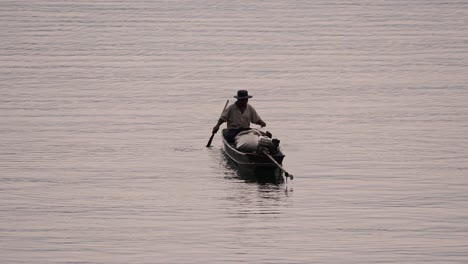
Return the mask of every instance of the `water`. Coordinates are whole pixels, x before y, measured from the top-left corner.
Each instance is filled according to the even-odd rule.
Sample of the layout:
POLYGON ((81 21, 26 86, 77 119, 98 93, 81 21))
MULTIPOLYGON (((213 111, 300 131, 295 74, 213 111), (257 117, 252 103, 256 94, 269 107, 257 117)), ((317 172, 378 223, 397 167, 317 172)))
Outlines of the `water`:
POLYGON ((12 263, 413 263, 468 263, 468 101, 468 27, 468 5, 467 1, 318 1, 231 1, 224 0, 170 1, 66 1, 62 0, 10 1, 0 1, 0 263, 12 263), (267 129, 280 139, 285 156, 284 167, 296 176, 294 181, 280 185, 245 182, 223 159, 219 134, 214 137, 213 148, 204 148, 223 106, 240 89, 247 89, 255 97, 250 101, 267 123, 267 129))

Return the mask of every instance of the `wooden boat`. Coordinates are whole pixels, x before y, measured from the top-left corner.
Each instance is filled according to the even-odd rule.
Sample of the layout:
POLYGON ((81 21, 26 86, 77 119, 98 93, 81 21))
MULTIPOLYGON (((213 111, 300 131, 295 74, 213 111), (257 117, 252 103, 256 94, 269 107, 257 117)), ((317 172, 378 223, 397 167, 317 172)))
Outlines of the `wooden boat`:
POLYGON ((285 156, 282 152, 279 146, 279 140, 274 139, 275 144, 268 148, 259 146, 256 152, 243 152, 238 150, 233 143, 229 143, 224 136, 228 129, 223 129, 222 133, 223 149, 231 166, 237 169, 241 177, 260 182, 283 183, 286 177, 294 178, 282 168, 282 162, 285 156))

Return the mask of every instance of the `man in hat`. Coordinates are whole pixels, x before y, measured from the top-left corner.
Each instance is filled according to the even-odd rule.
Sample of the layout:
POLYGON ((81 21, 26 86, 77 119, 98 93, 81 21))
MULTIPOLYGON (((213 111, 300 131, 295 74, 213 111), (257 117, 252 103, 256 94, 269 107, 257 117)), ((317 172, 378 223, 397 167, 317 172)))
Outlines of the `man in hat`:
POLYGON ((250 128, 250 123, 258 124, 262 127, 266 127, 266 124, 260 117, 254 108, 254 107, 248 104, 248 99, 253 97, 249 95, 247 90, 239 90, 236 96, 234 96, 237 100, 233 105, 228 106, 222 114, 218 122, 213 128, 212 133, 216 133, 222 123, 227 122, 227 128, 228 130, 225 137, 228 142, 234 142, 236 135, 242 131, 249 130, 250 128))

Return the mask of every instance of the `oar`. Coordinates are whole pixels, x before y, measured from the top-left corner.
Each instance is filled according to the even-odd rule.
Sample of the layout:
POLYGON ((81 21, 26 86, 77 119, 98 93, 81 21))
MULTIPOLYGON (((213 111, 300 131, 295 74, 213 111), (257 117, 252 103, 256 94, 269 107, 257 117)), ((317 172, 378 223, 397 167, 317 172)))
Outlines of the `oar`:
MULTIPOLYGON (((206 147, 210 147, 214 136, 216 133, 212 133, 212 134, 206 146, 206 147)), ((222 112, 221 111, 221 115, 222 115, 227 106, 229 102, 229 100, 227 100, 222 112)))
POLYGON ((285 176, 285 177, 289 177, 292 181, 294 179, 293 175, 289 174, 277 161, 265 150, 263 150, 263 153, 272 161, 277 165, 279 169, 280 169, 284 172, 285 176))

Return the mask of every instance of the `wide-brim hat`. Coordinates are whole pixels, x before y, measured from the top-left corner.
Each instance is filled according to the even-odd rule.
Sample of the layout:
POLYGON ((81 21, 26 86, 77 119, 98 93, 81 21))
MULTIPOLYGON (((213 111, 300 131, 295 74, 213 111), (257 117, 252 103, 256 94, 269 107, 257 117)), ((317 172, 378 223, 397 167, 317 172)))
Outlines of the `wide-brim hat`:
POLYGON ((236 96, 234 96, 234 98, 239 99, 246 99, 251 98, 254 96, 248 95, 248 91, 246 90, 240 90, 238 91, 236 96))

